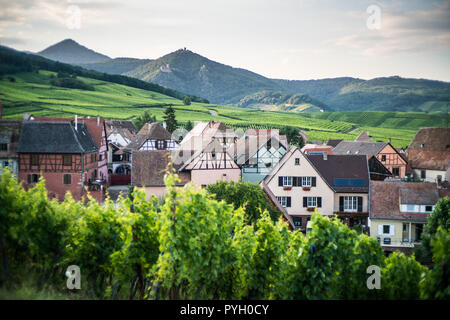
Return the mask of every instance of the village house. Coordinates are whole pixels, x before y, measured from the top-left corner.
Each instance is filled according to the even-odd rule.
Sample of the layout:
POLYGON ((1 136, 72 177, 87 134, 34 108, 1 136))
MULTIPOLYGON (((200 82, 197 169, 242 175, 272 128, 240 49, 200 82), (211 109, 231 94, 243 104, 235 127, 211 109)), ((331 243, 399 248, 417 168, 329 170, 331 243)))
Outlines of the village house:
POLYGON ((370 236, 377 238, 383 248, 387 251, 399 250, 403 251, 407 251, 420 243, 423 228, 427 221, 429 214, 433 212, 435 206, 439 199, 439 191, 436 184, 432 183, 402 182, 388 181, 371 181, 370 188, 370 213, 369 220, 370 236))
POLYGON ((3 169, 7 167, 14 175, 18 176, 19 161, 19 157, 16 151, 18 145, 20 134, 21 126, 22 122, 14 120, 0 120, 0 176, 2 173, 3 169))
POLYGON ((407 165, 407 160, 392 146, 390 142, 372 142, 368 141, 361 136, 359 141, 342 141, 333 148, 333 154, 338 155, 366 155, 369 160, 374 156, 380 161, 383 166, 389 170, 393 177, 401 178, 405 178, 407 165))
POLYGON ((122 150, 125 147, 133 140, 137 133, 137 130, 131 121, 119 120, 109 120, 105 122, 108 145, 107 164, 110 181, 109 180, 110 185, 117 185, 128 184, 131 180, 131 154, 122 150))
POLYGON ((317 209, 322 215, 331 216, 336 214, 351 226, 356 224, 367 225, 368 209, 369 173, 366 155, 329 155, 325 153, 321 155, 305 155, 296 147, 292 147, 284 156, 269 175, 261 182, 261 186, 270 190, 292 218, 296 228, 305 229, 313 211, 317 209))
POLYGON ((86 125, 82 123, 61 121, 55 122, 23 121, 17 151, 19 158, 19 178, 24 184, 25 189, 31 187, 38 182, 40 177, 45 179, 50 198, 56 198, 60 201, 64 200, 65 192, 70 191, 75 200, 79 200, 89 192, 97 201, 102 202, 104 198, 104 192, 103 185, 96 183, 99 163, 97 157, 99 148, 92 138, 86 125))
POLYGON ((414 176, 424 181, 438 183, 445 181, 450 181, 450 128, 421 128, 418 131, 406 151, 414 176))
MULTIPOLYGON (((142 165, 143 161, 136 162, 133 158, 138 152, 147 151, 151 152, 160 151, 170 152, 175 151, 178 147, 178 142, 172 138, 172 136, 158 121, 153 123, 146 123, 139 131, 129 144, 114 154, 121 156, 123 160, 127 164, 121 164, 125 171, 125 174, 129 172, 133 172, 133 167, 135 163, 142 165), (131 167, 127 167, 128 163, 131 163, 131 167)), ((132 174, 127 176, 130 178, 121 180, 121 182, 115 183, 124 185, 129 184, 136 185, 132 178, 136 176, 132 174)), ((116 167, 116 177, 121 178, 117 174, 123 175, 121 172, 117 173, 118 167, 116 167)), ((147 164, 147 166, 153 166, 152 162, 147 164)), ((155 166, 154 169, 159 170, 159 166, 155 166)))
POLYGON ((104 119, 100 117, 93 118, 89 117, 79 117, 75 115, 74 119, 70 118, 42 117, 38 117, 25 114, 23 119, 26 121, 51 122, 62 122, 75 123, 73 122, 84 124, 88 130, 94 142, 99 147, 96 157, 98 162, 98 166, 94 173, 95 173, 95 183, 100 190, 100 184, 104 187, 108 184, 109 176, 108 178, 107 158, 108 148, 105 123, 104 119))
MULTIPOLYGON (((177 172, 181 165, 173 164, 172 158, 172 153, 166 150, 154 150, 152 151, 138 151, 133 153, 133 167, 131 181, 132 179, 132 185, 144 190, 148 198, 153 195, 161 199, 166 193, 166 188, 164 182, 164 178, 170 162, 172 166, 177 172)), ((190 181, 190 172, 179 172, 178 174, 182 182, 176 185, 178 186, 183 186, 190 181)))
POLYGON ((235 144, 230 146, 229 149, 230 153, 233 154, 237 164, 241 167, 242 180, 246 182, 260 183, 272 170, 280 160, 286 153, 288 148, 286 136, 279 135, 279 129, 248 129, 242 137, 235 144))
POLYGON ((193 129, 186 134, 180 143, 179 150, 182 151, 184 161, 189 160, 190 156, 195 153, 203 150, 214 140, 218 141, 222 146, 228 147, 236 142, 238 138, 233 130, 227 126, 222 122, 208 121, 210 122, 200 122, 196 123, 193 129))
POLYGON ((241 176, 241 171, 239 167, 228 152, 226 146, 221 143, 217 140, 213 139, 204 149, 199 152, 194 153, 190 159, 186 161, 178 171, 183 173, 189 173, 190 179, 195 185, 204 187, 210 184, 214 184, 220 181, 238 181, 241 176))

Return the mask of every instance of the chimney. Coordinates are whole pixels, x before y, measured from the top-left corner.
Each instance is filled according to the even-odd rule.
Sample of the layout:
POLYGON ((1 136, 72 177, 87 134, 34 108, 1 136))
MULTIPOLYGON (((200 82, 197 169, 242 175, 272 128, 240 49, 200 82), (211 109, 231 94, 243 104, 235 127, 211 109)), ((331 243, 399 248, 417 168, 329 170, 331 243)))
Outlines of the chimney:
POLYGON ((391 137, 389 137, 389 143, 391 143, 391 137))
POLYGON ((97 126, 100 126, 100 118, 101 117, 97 116, 97 126))
POLYGON ((327 152, 323 152, 323 160, 325 160, 326 162, 327 158, 327 154, 328 156, 327 152))
POLYGON ((76 132, 78 128, 78 117, 79 116, 75 115, 75 128, 76 132))
POLYGON ((163 123, 163 127, 165 130, 167 126, 165 120, 163 123))

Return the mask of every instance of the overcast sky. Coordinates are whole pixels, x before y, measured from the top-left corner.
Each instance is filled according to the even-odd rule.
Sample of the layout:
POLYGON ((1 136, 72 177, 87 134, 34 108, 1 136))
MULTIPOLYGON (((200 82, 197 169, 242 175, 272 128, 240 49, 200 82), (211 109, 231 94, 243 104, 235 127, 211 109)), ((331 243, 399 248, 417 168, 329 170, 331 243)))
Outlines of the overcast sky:
POLYGON ((376 77, 398 75, 404 77, 425 78, 450 81, 450 1, 412 0, 399 1, 329 0, 144 0, 113 1, 109 0, 0 0, 0 43, 20 50, 39 51, 66 38, 71 38, 89 48, 112 57, 156 58, 184 47, 208 58, 231 66, 245 68, 271 78, 298 79, 313 79, 348 76, 368 79, 376 77))

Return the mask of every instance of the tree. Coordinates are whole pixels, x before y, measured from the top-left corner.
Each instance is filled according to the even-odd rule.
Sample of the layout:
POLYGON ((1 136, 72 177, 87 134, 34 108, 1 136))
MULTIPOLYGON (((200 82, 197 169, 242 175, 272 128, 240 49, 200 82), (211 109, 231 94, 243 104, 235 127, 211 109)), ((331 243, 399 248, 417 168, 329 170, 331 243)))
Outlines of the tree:
POLYGON ((185 96, 183 100, 183 104, 185 105, 189 105, 191 104, 191 100, 189 96, 185 96))
POLYGON ((428 216, 427 223, 424 228, 424 231, 422 235, 422 245, 415 251, 419 258, 419 260, 428 263, 430 263, 432 259, 431 241, 436 234, 439 227, 440 227, 444 230, 448 230, 450 227, 450 197, 444 197, 439 200, 434 209, 432 213, 428 216))
POLYGON ((395 252, 385 259, 385 266, 381 271, 381 289, 384 299, 413 300, 420 299, 420 289, 419 285, 423 276, 425 276, 428 269, 415 260, 414 255, 410 257, 406 257, 403 253, 395 252))
POLYGON ((449 300, 450 298, 450 233, 448 229, 446 230, 438 226, 437 234, 431 240, 431 245, 433 257, 434 267, 420 283, 421 291, 421 298, 426 299, 434 299, 449 300))
POLYGON ((170 106, 165 109, 163 118, 166 123, 166 129, 171 133, 175 131, 177 129, 178 125, 177 121, 175 117, 175 111, 172 106, 170 106))
POLYGON ((229 204, 233 205, 235 209, 242 207, 245 211, 245 219, 248 224, 256 224, 257 220, 260 218, 263 211, 267 211, 273 221, 277 221, 281 214, 281 212, 276 208, 269 204, 267 197, 262 189, 259 185, 253 183, 238 181, 240 182, 230 181, 220 181, 215 184, 208 185, 206 189, 209 194, 213 195, 216 200, 223 200, 229 204))
POLYGON ((133 121, 134 124, 139 131, 146 123, 151 123, 156 122, 156 117, 151 115, 151 114, 149 111, 145 110, 142 114, 135 119, 133 121))
POLYGON ((193 125, 191 121, 189 120, 188 120, 185 126, 185 128, 188 132, 189 131, 193 129, 193 125))

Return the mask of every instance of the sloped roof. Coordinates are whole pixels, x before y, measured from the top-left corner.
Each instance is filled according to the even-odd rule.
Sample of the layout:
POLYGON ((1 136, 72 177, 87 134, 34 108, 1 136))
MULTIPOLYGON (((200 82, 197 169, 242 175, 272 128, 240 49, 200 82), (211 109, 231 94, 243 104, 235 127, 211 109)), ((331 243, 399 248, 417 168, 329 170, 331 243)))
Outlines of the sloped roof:
POLYGON ((328 140, 326 144, 330 146, 335 147, 341 142, 344 140, 342 139, 332 139, 328 140))
POLYGON ((322 155, 305 155, 305 156, 325 180, 330 187, 336 192, 354 192, 369 193, 369 174, 368 163, 366 155, 328 155, 326 161, 322 155))
POLYGON ((407 153, 410 164, 412 168, 422 169, 445 170, 447 169, 450 163, 450 128, 420 128, 407 149, 407 153))
POLYGON ((362 131, 355 140, 355 141, 366 142, 373 142, 370 138, 367 132, 363 131, 362 131))
POLYGON ((233 159, 220 143, 216 140, 213 140, 200 152, 195 153, 190 160, 186 161, 185 165, 179 170, 196 170, 207 169, 211 170, 222 169, 239 169, 239 166, 235 163, 233 159))
POLYGON ((158 122, 152 123, 146 123, 132 140, 124 149, 129 150, 138 150, 146 141, 150 139, 161 140, 172 140, 171 134, 158 122))
POLYGON ((108 120, 104 122, 106 127, 107 133, 108 135, 116 129, 121 130, 119 129, 124 129, 132 134, 133 136, 137 134, 138 130, 137 130, 132 121, 126 120, 108 120))
POLYGON ((250 158, 259 150, 270 141, 272 146, 276 147, 282 145, 287 151, 287 141, 282 141, 281 136, 274 134, 266 134, 268 130, 258 132, 262 134, 255 134, 245 135, 238 139, 235 144, 230 145, 228 149, 236 158, 238 164, 243 164, 250 158))
POLYGON ((431 183, 401 182, 387 181, 370 181, 370 219, 389 219, 400 220, 423 221, 427 220, 428 214, 424 213, 410 214, 400 213, 400 204, 427 204, 432 205, 436 204, 439 199, 439 193, 435 184, 431 183))
POLYGON ((445 151, 450 152, 450 127, 448 128, 420 128, 411 142, 407 149, 408 151, 412 150, 433 151, 445 151))
POLYGON ((333 150, 333 154, 350 155, 355 154, 371 156, 376 155, 389 143, 385 142, 373 142, 351 141, 341 141, 333 150))
MULTIPOLYGON (((158 150, 156 151, 136 151, 133 153, 132 166, 132 184, 138 186, 164 186, 164 176, 166 173, 166 169, 171 159, 171 153, 163 150, 158 150)), ((190 181, 190 176, 185 173, 179 173, 180 179, 182 180, 181 185, 185 184, 190 181)), ((174 169, 176 170, 180 169, 180 165, 173 164, 174 169)))
POLYGON ((96 151, 99 149, 93 140, 86 126, 79 122, 77 131, 74 127, 70 122, 48 122, 26 121, 23 122, 17 152, 20 153, 87 153, 96 151))

